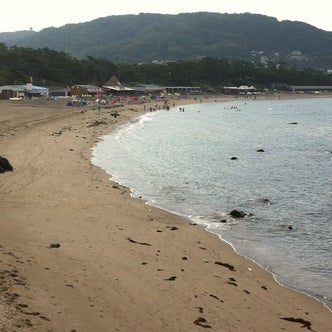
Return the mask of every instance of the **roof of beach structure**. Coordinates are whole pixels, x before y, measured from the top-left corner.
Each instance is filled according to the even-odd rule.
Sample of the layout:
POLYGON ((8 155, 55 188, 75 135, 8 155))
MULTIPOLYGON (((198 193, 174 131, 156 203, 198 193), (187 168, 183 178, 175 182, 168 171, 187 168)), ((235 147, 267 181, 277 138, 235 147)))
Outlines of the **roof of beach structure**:
POLYGON ((101 88, 97 86, 87 84, 85 85, 83 85, 79 84, 75 86, 85 89, 89 92, 103 92, 102 88, 101 88))
POLYGON ((119 91, 117 92, 124 91, 134 91, 135 89, 127 87, 117 86, 105 86, 107 85, 103 86, 103 88, 110 90, 119 91))
POLYGON ((111 87, 117 86, 121 86, 121 84, 117 78, 117 77, 113 75, 104 85, 105 86, 113 86, 111 87))
POLYGON ((30 84, 24 84, 20 85, 8 85, 2 86, 0 87, 0 91, 8 90, 15 91, 22 91, 34 93, 44 93, 48 91, 48 88, 38 86, 30 84))

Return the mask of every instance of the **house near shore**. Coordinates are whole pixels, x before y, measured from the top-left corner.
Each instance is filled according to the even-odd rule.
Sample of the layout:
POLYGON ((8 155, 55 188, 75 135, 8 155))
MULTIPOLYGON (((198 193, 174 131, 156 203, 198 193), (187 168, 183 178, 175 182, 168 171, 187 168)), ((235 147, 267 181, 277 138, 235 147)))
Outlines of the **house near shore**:
POLYGON ((100 87, 93 85, 85 84, 87 85, 81 84, 77 84, 79 85, 74 85, 70 87, 70 93, 72 96, 83 97, 94 97, 98 98, 103 95, 105 94, 104 90, 100 87))
POLYGON ((224 86, 223 88, 223 92, 226 94, 251 94, 256 92, 258 90, 253 86, 242 85, 238 87, 230 86, 224 86))
POLYGON ((158 96, 170 94, 189 95, 197 95, 202 94, 201 88, 196 86, 197 87, 187 86, 161 86, 153 84, 139 84, 134 87, 134 88, 137 94, 141 95, 158 96))
POLYGON ((49 91, 49 97, 56 98, 66 98, 71 97, 71 89, 69 88, 50 88, 49 91))
POLYGON ((9 85, 1 86, 0 89, 0 99, 12 99, 29 98, 27 99, 34 98, 47 97, 48 95, 48 88, 37 86, 30 83, 26 83, 28 84, 18 85, 9 85))
POLYGON ((290 90, 291 89, 293 93, 297 93, 302 92, 311 93, 330 92, 332 91, 332 86, 298 86, 292 85, 294 86, 290 86, 290 90))
POLYGON ((165 88, 158 85, 152 84, 137 84, 134 88, 135 92, 139 95, 154 96, 161 95, 165 93, 165 88))
POLYGON ((168 87, 164 87, 165 91, 169 94, 192 95, 197 95, 202 94, 201 88, 197 86, 166 86, 168 87))
POLYGON ((122 85, 119 81, 116 76, 112 76, 109 81, 106 82, 102 87, 106 93, 107 95, 116 96, 130 96, 135 94, 135 89, 128 87, 122 85))

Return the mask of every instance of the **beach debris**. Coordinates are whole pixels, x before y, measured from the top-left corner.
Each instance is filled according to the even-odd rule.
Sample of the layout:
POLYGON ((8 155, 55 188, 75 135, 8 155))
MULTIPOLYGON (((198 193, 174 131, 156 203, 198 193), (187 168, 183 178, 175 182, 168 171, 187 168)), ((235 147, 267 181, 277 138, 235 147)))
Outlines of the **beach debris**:
POLYGON ((172 276, 166 279, 163 280, 167 281, 172 281, 176 280, 177 277, 176 276, 172 276))
POLYGON ((129 242, 142 245, 151 246, 151 244, 143 242, 139 242, 134 240, 130 238, 127 238, 129 242))
POLYGON ((62 130, 58 130, 60 131, 54 132, 50 135, 55 136, 60 136, 62 134, 62 130))
POLYGON ((105 120, 101 119, 103 120, 99 120, 97 118, 94 122, 86 126, 89 127, 93 127, 101 125, 107 124, 105 120))
POLYGON ((0 173, 4 173, 6 171, 13 171, 13 167, 12 166, 9 162, 7 158, 0 156, 0 173))
POLYGON ((301 318, 286 317, 282 317, 281 319, 292 322, 294 322, 299 323, 304 325, 300 328, 307 328, 309 330, 313 331, 311 327, 311 322, 303 319, 301 318))
POLYGON ((61 245, 58 243, 51 243, 49 246, 50 250, 52 248, 59 248, 61 245))
POLYGON ((110 113, 111 116, 115 118, 121 115, 120 114, 118 111, 114 111, 110 113))
POLYGON ((211 328, 211 326, 207 324, 207 320, 206 319, 202 317, 198 317, 194 322, 194 324, 195 324, 204 328, 211 328))
POLYGON ((238 284, 236 282, 232 281, 227 281, 227 283, 236 287, 238 287, 238 284))
POLYGON ((223 303, 224 303, 224 301, 220 299, 217 295, 211 294, 209 296, 223 303))
POLYGON ((204 311, 203 307, 194 307, 199 310, 200 313, 203 313, 203 309, 204 311))
POLYGON ((215 261, 215 264, 223 266, 227 268, 231 271, 236 271, 235 267, 232 265, 228 263, 224 263, 219 261, 215 261))
POLYGON ((230 215, 234 218, 244 218, 246 214, 242 211, 238 210, 232 210, 230 213, 230 215))
POLYGON ((71 131, 72 129, 72 127, 70 126, 66 126, 57 131, 52 132, 51 135, 52 136, 58 136, 62 135, 63 132, 71 131))
POLYGON ((173 231, 178 230, 178 228, 174 226, 167 226, 165 227, 173 231))

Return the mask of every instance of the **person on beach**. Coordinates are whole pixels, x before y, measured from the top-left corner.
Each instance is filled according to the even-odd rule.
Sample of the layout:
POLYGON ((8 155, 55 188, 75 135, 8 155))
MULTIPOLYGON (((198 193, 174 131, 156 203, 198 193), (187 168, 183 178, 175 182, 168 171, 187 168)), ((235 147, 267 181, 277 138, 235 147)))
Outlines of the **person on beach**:
POLYGON ((99 112, 101 109, 101 105, 98 99, 97 101, 96 99, 95 106, 98 110, 99 112))

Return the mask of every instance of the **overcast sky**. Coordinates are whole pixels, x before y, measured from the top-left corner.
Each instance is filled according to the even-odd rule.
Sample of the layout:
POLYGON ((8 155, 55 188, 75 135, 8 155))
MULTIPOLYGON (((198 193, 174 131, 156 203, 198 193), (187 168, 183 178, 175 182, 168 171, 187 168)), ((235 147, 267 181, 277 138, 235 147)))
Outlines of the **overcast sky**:
POLYGON ((331 0, 318 0, 312 1, 308 0, 205 0, 201 1, 191 0, 133 0, 129 1, 119 0, 99 0, 95 1, 73 0, 57 0, 53 1, 37 0, 30 1, 26 0, 13 0, 12 5, 7 1, 3 5, 1 11, 0 28, 0 32, 6 32, 33 29, 35 32, 48 27, 59 27, 69 23, 78 23, 85 22, 102 17, 113 15, 148 13, 175 14, 179 13, 204 11, 208 12, 229 13, 242 13, 247 12, 266 15, 275 17, 279 20, 301 21, 307 23, 324 30, 332 31, 332 23, 330 7, 331 0))

